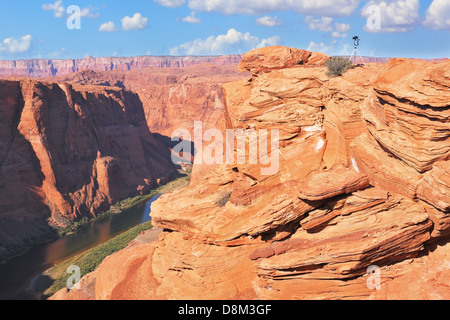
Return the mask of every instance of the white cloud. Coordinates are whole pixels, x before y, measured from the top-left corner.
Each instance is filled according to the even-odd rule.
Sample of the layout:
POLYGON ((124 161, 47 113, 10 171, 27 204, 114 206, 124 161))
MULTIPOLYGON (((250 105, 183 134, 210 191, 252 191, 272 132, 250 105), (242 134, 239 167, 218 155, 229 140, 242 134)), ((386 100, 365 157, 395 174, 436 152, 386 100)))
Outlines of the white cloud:
POLYGON ((412 31, 419 22, 420 19, 419 12, 420 5, 419 0, 371 0, 366 4, 362 10, 362 15, 368 18, 373 14, 367 10, 370 6, 375 5, 380 9, 381 27, 380 29, 372 28, 368 28, 365 26, 364 30, 368 32, 395 33, 393 32, 407 32, 412 31))
POLYGON ((194 24, 201 23, 201 19, 200 19, 196 17, 195 16, 195 12, 192 12, 190 15, 182 19, 183 22, 186 22, 194 24))
POLYGON ((122 24, 122 29, 126 31, 135 30, 140 30, 146 28, 148 25, 148 18, 144 17, 139 13, 135 13, 133 17, 126 16, 121 20, 122 24))
POLYGON ((28 52, 31 47, 32 37, 29 33, 19 39, 15 39, 14 37, 7 38, 1 43, 0 44, 0 52, 6 52, 14 54, 17 53, 21 53, 28 52))
POLYGON ((160 3, 159 4, 167 7, 176 8, 181 6, 185 4, 185 0, 153 0, 158 3, 160 3))
POLYGON ((60 48, 62 49, 51 52, 46 55, 46 58, 55 59, 65 59, 70 57, 69 52, 64 48, 60 48))
POLYGON ((46 11, 53 11, 55 17, 59 18, 63 17, 66 12, 66 10, 62 5, 62 0, 59 0, 52 4, 44 4, 42 5, 42 9, 46 11))
POLYGON ((336 38, 345 38, 347 37, 347 33, 351 28, 350 24, 340 23, 335 23, 335 31, 332 32, 331 37, 336 38))
POLYGON ((307 49, 306 50, 313 52, 320 52, 329 54, 334 47, 334 46, 336 42, 334 41, 330 43, 332 44, 326 45, 323 42, 317 43, 313 41, 311 41, 307 49))
POLYGON ((257 46, 257 48, 261 48, 271 46, 279 45, 281 42, 282 41, 280 37, 278 36, 274 36, 264 39, 263 38, 257 46))
POLYGON ((311 16, 306 16, 305 21, 308 25, 309 29, 314 30, 319 30, 325 32, 331 32, 333 31, 333 27, 332 22, 333 24, 333 18, 329 17, 327 17, 315 18, 311 16))
POLYGON ((335 31, 331 33, 331 37, 334 38, 345 38, 347 37, 347 33, 342 33, 335 31))
POLYGON ((344 44, 342 48, 338 53, 338 55, 350 56, 352 52, 353 48, 353 47, 348 44, 344 44))
POLYGON ((311 41, 308 46, 306 50, 314 52, 321 52, 327 54, 331 56, 336 56, 336 55, 340 56, 344 55, 349 57, 353 50, 353 46, 341 40, 336 39, 332 39, 328 42, 317 42, 311 41))
MULTIPOLYGON (((323 16, 350 16, 359 5, 360 0, 274 0, 193 0, 189 0, 189 6, 192 10, 209 12, 216 11, 226 15, 231 14, 239 14, 254 15, 277 11, 287 11, 292 10, 297 13, 306 15, 323 16)), ((165 2, 163 0, 158 1, 165 2)))
MULTIPOLYGON (((59 0, 52 4, 44 4, 41 6, 43 10, 48 11, 53 11, 56 18, 61 18, 65 16, 67 12, 66 13, 66 9, 62 4, 63 0, 59 0)), ((97 8, 96 8, 91 5, 87 6, 89 7, 84 8, 80 8, 80 11, 81 17, 91 18, 95 18, 99 16, 99 12, 93 12, 99 9, 97 8)))
POLYGON ((433 29, 442 30, 450 30, 450 1, 446 0, 434 0, 431 4, 426 13, 425 21, 423 23, 425 27, 433 29))
POLYGON ((104 23, 99 27, 99 31, 102 32, 116 32, 117 30, 117 26, 113 23, 115 22, 109 21, 111 22, 104 23))
POLYGON ((340 23, 334 23, 334 19, 330 17, 323 17, 317 18, 310 16, 306 16, 305 21, 311 30, 318 30, 324 32, 330 32, 332 38, 347 38, 347 33, 351 28, 350 24, 340 23))
POLYGON ((88 7, 81 9, 81 17, 93 18, 97 18, 99 16, 99 12, 93 12, 99 9, 95 8, 91 5, 88 6, 88 7))
POLYGON ((256 48, 260 48, 268 46, 277 45, 281 43, 281 38, 275 36, 265 39, 261 39, 248 33, 242 33, 232 28, 224 35, 220 35, 216 37, 212 36, 206 39, 197 39, 193 41, 184 43, 176 47, 172 47, 170 51, 171 55, 210 55, 231 54, 242 53, 256 48))
POLYGON ((351 28, 350 24, 340 23, 335 23, 335 27, 337 32, 346 32, 350 30, 351 28))
POLYGON ((282 20, 281 20, 277 17, 263 16, 265 17, 258 18, 256 21, 257 24, 262 26, 273 27, 278 26, 282 24, 282 20))

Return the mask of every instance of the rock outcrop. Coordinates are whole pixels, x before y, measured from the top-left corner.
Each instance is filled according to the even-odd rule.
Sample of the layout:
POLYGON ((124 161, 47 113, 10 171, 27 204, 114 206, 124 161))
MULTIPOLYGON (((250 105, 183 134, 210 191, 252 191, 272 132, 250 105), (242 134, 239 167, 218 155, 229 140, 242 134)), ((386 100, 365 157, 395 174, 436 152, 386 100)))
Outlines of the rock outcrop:
POLYGON ((6 256, 35 243, 52 234, 49 226, 65 226, 85 216, 93 216, 106 210, 117 201, 135 195, 142 194, 168 179, 175 169, 170 157, 170 150, 159 143, 148 130, 141 101, 137 95, 129 91, 116 88, 93 86, 78 86, 63 82, 23 81, 0 81, 0 246, 2 255, 6 256))
MULTIPOLYGON (((273 175, 262 174, 263 162, 213 166, 184 189, 163 196, 152 205, 153 222, 164 231, 156 243, 126 249, 107 258, 95 273, 95 299, 413 299, 418 297, 450 299, 449 244, 450 218, 448 193, 449 183, 450 128, 449 123, 450 61, 435 63, 395 58, 385 65, 375 64, 347 71, 342 77, 329 78, 325 66, 299 64, 299 51, 276 47, 253 51, 245 56, 240 69, 252 72, 251 81, 243 80, 225 85, 226 128, 244 131, 279 129, 279 168, 273 175), (281 51, 283 59, 272 58, 281 51)), ((71 293, 60 293, 57 298, 70 298, 71 293)))
POLYGON ((277 70, 298 65, 304 66, 313 65, 323 65, 329 57, 324 54, 293 48, 278 46, 274 46, 265 48, 256 49, 244 54, 238 69, 243 72, 250 72, 255 75, 273 70, 277 70))

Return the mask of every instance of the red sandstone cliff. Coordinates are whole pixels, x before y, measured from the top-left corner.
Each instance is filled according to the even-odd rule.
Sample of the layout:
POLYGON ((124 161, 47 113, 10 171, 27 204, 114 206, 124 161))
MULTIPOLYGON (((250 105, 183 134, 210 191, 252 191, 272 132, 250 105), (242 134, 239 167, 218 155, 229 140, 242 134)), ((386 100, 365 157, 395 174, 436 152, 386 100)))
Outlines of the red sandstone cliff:
POLYGON ((179 68, 150 68, 142 70, 97 72, 90 70, 84 70, 60 79, 74 83, 96 85, 106 85, 124 87, 138 94, 143 104, 145 115, 149 129, 169 138, 176 129, 184 129, 192 131, 194 121, 202 121, 206 129, 217 127, 220 119, 225 112, 224 103, 224 94, 222 85, 228 82, 244 79, 247 75, 237 71, 238 64, 223 66, 212 64, 200 64, 194 66, 179 68))
POLYGON ((252 71, 252 78, 224 85, 227 127, 237 129, 280 129, 280 168, 276 174, 267 177, 261 174, 261 164, 219 165, 202 172, 202 177, 184 189, 161 197, 152 207, 153 222, 165 231, 155 243, 129 247, 107 258, 96 272, 84 278, 81 290, 59 292, 53 299, 387 299, 450 299, 449 200, 450 110, 450 61, 435 63, 395 58, 385 65, 374 65, 350 70, 341 77, 330 78, 325 67, 308 60, 312 56, 304 51, 278 47, 261 49, 244 55, 241 69, 252 71), (368 268, 375 265, 380 268, 381 284, 379 292, 368 286, 368 268), (95 291, 86 291, 87 284, 95 291))
POLYGON ((92 216, 108 209, 111 204, 130 196, 143 193, 168 178, 174 169, 168 149, 157 142, 148 129, 141 101, 137 95, 123 89, 93 86, 78 86, 64 83, 23 80, 19 81, 0 81, 0 253, 7 254, 13 246, 31 245, 50 234, 50 225, 63 226, 84 216, 92 216))

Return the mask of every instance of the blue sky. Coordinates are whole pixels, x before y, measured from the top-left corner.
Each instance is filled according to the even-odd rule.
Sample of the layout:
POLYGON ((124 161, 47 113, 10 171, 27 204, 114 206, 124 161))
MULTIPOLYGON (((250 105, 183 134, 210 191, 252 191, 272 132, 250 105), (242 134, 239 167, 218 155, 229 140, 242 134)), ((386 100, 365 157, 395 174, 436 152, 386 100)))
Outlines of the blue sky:
POLYGON ((109 0, 20 0, 1 2, 0 19, 0 59, 17 59, 40 58, 56 59, 111 56, 166 55, 213 55, 243 53, 257 47, 272 45, 282 45, 324 52, 331 55, 343 55, 352 53, 352 37, 357 34, 361 39, 360 52, 364 55, 383 57, 437 58, 450 56, 450 0, 243 0, 131 0, 127 1, 109 0), (67 21, 76 22, 67 10, 73 4, 80 9, 80 29, 67 28, 67 21))

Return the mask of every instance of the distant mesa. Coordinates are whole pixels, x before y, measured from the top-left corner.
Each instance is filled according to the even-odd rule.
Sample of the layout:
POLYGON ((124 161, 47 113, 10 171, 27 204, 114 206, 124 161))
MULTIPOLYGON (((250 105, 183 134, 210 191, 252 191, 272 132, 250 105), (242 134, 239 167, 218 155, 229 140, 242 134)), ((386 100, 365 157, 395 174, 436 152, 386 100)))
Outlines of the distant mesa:
POLYGON ((207 63, 211 63, 220 66, 239 64, 241 59, 241 55, 226 55, 222 56, 187 56, 183 57, 161 56, 118 57, 101 57, 95 58, 88 56, 82 59, 69 59, 65 60, 49 59, 10 60, 0 60, 0 76, 50 77, 57 76, 64 76, 84 69, 88 69, 96 71, 129 70, 139 70, 149 68, 177 68, 190 66, 207 63))

